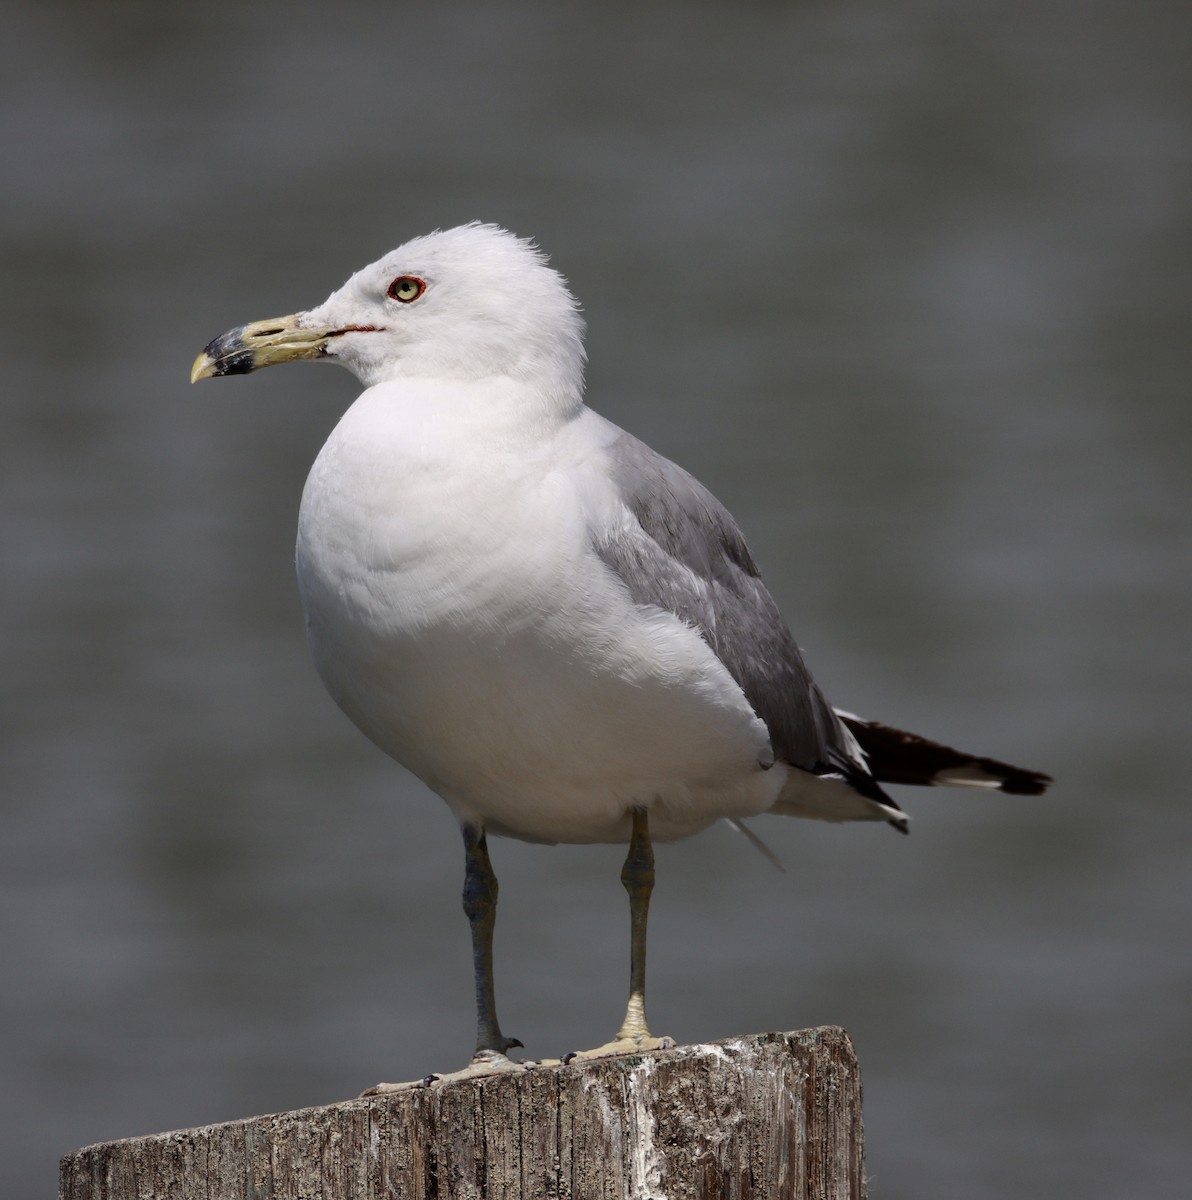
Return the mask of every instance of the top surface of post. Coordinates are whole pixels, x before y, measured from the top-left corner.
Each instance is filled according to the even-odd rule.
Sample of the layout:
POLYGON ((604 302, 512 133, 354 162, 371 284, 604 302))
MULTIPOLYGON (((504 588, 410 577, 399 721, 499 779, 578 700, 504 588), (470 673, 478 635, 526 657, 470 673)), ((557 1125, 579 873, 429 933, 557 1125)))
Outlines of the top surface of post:
POLYGON ((318 1196, 326 1200, 548 1200, 681 1200, 688 1197, 764 1197, 768 1200, 860 1200, 865 1196, 860 1073, 852 1043, 843 1029, 826 1027, 794 1032, 750 1035, 707 1044, 507 1072, 355 1099, 336 1104, 86 1147, 62 1159, 59 1200, 280 1200, 318 1196))

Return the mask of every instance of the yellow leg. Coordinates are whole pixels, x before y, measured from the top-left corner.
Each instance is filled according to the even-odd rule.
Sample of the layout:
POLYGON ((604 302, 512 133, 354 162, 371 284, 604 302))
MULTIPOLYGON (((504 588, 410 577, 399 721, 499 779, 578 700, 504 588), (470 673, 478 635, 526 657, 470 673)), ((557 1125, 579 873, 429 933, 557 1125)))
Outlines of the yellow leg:
POLYGON ((625 1019, 614 1041, 589 1051, 583 1051, 567 1055, 563 1062, 655 1049, 667 1049, 674 1046, 673 1038, 653 1038, 648 1031, 645 1006, 646 942, 649 903, 655 880, 653 851, 649 834, 647 810, 636 807, 632 813, 632 831, 628 853, 621 874, 621 879, 629 895, 631 923, 630 994, 625 1019))

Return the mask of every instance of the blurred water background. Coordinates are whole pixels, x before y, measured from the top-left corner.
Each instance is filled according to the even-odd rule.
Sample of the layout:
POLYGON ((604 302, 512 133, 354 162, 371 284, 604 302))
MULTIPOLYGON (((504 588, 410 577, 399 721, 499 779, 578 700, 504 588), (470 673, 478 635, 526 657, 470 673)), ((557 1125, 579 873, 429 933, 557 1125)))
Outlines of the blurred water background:
MULTIPOLYGON (((306 468, 357 386, 347 372, 303 366, 189 388, 192 357, 225 327, 315 304, 355 269, 415 233, 480 217, 540 240, 589 314, 590 402, 698 475, 735 511, 819 679, 837 704, 1056 774, 1055 792, 1041 800, 949 792, 907 795, 914 833, 763 819, 755 826, 789 865, 780 876, 726 828, 661 850, 651 933, 652 1023, 684 1041, 839 1022, 855 1036, 864 1070, 871 1194, 879 1199, 1185 1196, 1192 1115, 1192 811, 1188 803, 1192 186, 1188 5, 1097 0, 626 4, 35 2, 7 4, 0 60, 5 182, 0 201, 4 360, 0 487, 3 580, 0 887, 0 1196, 51 1195, 58 1155, 84 1143, 344 1099, 372 1083, 457 1066, 471 1049, 472 1011, 458 835, 444 806, 362 739, 326 698, 308 662, 291 568, 295 513, 306 468)), ((612 1033, 624 999, 628 934, 618 848, 539 848, 499 842, 498 987, 504 1025, 539 1056, 595 1043, 612 1033)))

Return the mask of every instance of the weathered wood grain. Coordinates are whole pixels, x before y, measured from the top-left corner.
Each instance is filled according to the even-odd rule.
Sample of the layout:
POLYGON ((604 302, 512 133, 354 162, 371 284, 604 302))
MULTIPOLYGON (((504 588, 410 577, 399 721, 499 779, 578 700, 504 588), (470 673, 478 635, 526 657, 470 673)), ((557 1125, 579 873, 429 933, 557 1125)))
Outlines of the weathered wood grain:
POLYGON ((865 1196, 860 1072, 851 1042, 843 1029, 827 1027, 792 1033, 751 1035, 712 1044, 530 1070, 413 1089, 321 1107, 86 1147, 62 1159, 59 1200, 586 1200, 861 1200, 865 1196))

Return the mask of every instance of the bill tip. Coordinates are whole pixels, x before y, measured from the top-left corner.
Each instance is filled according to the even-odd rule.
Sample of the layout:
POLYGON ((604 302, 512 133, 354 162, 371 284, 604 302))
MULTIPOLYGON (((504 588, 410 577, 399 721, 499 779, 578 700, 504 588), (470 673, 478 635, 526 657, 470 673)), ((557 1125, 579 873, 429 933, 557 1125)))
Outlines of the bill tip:
POLYGON ((200 380, 214 375, 216 367, 215 361, 204 351, 197 356, 192 367, 190 378, 192 385, 200 380))

